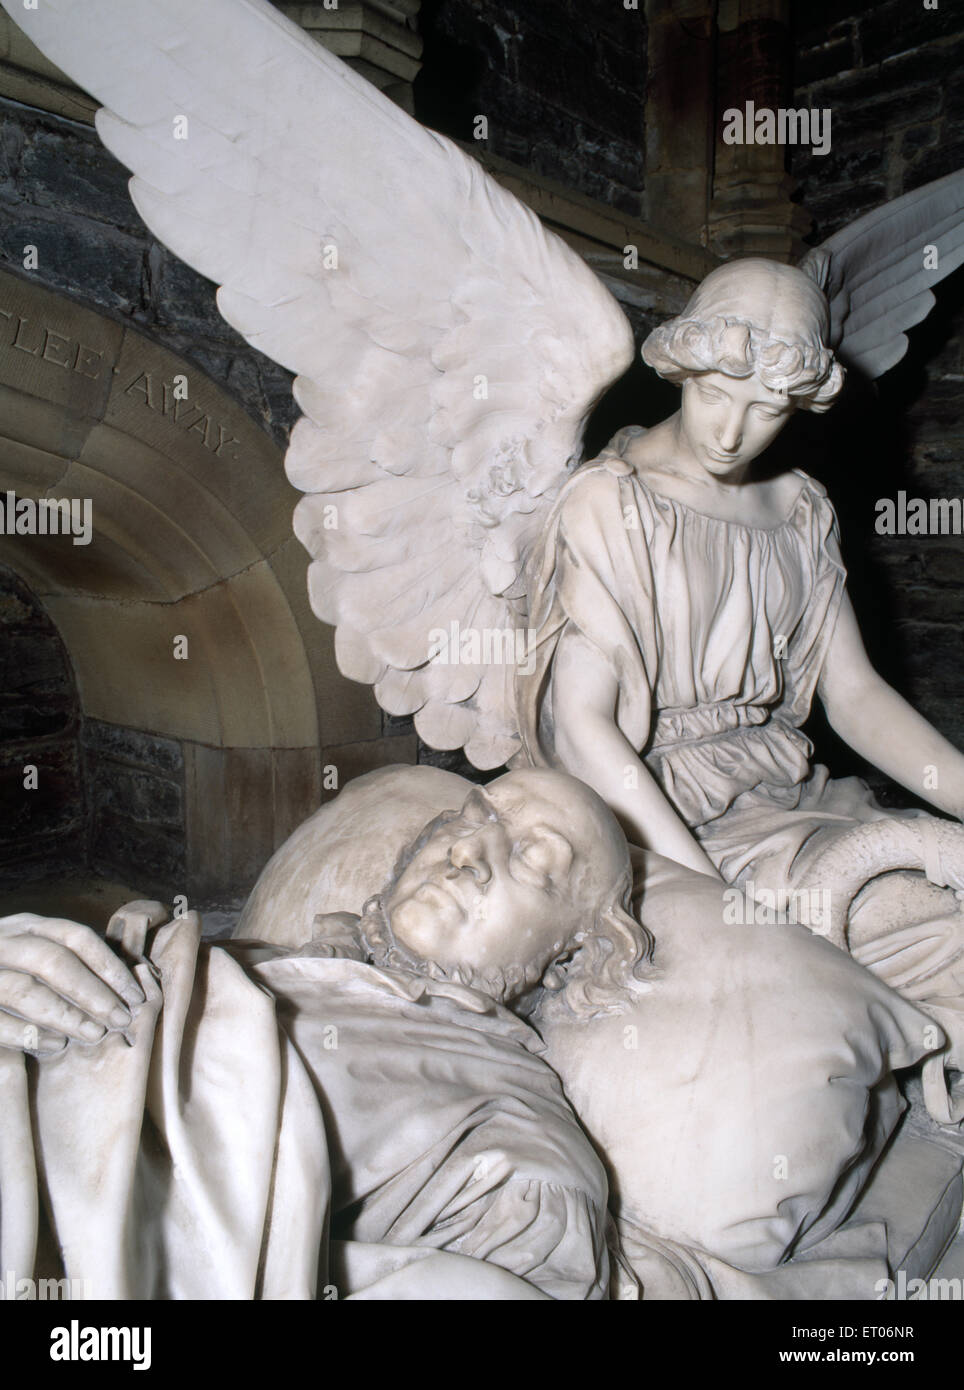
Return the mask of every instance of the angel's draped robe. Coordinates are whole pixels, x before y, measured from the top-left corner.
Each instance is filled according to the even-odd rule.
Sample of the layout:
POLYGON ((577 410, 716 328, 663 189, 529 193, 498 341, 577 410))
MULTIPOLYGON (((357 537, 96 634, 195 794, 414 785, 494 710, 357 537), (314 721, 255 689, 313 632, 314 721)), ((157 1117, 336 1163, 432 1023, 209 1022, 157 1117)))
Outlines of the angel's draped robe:
MULTIPOLYGON (((864 822, 901 813, 882 809, 859 778, 831 780, 825 766, 810 766, 812 744, 803 733, 846 583, 835 514, 823 486, 800 472, 800 492, 784 522, 769 530, 714 518, 652 490, 619 452, 636 428, 619 433, 599 458, 576 471, 559 496, 529 568, 530 624, 535 631, 536 657, 532 671, 516 677, 516 701, 525 750, 536 765, 560 765, 553 748, 550 665, 565 628, 575 628, 598 649, 618 682, 617 724, 727 881, 785 895, 808 880, 809 867, 833 839, 864 822)), ((952 1042, 946 1061, 964 1071, 964 913, 951 892, 920 881, 913 918, 894 921, 868 884, 850 921, 849 944, 854 957, 938 1020, 952 1042)))

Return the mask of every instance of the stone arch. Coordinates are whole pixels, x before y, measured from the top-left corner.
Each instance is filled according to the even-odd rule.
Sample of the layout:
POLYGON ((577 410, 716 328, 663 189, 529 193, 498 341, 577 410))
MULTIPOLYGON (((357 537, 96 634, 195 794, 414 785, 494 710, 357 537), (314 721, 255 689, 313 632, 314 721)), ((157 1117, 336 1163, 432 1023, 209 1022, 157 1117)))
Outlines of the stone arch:
POLYGON ((199 369, 130 328, 16 276, 0 273, 0 499, 4 504, 0 556, 37 594, 65 642, 77 679, 84 718, 97 727, 134 730, 179 747, 186 893, 233 897, 249 885, 271 852, 321 800, 322 744, 373 735, 370 715, 351 721, 359 700, 336 673, 330 632, 309 613, 305 579, 307 557, 291 532, 291 514, 298 495, 284 476, 282 452, 244 411, 199 369), (74 500, 79 531, 89 502, 91 535, 11 534, 18 513, 10 497, 74 500))

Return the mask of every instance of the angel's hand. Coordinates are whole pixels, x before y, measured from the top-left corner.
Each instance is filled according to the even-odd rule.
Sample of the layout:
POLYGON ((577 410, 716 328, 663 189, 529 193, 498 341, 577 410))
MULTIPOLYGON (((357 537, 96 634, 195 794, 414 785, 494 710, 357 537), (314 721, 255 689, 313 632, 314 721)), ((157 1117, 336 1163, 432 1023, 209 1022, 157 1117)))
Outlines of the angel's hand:
POLYGON ((0 918, 0 1046, 44 1056, 62 1050, 70 1040, 95 1044, 112 1031, 123 1031, 131 1025, 133 1010, 144 1001, 144 994, 133 975, 113 951, 92 929, 65 919, 46 918, 29 912, 0 918))

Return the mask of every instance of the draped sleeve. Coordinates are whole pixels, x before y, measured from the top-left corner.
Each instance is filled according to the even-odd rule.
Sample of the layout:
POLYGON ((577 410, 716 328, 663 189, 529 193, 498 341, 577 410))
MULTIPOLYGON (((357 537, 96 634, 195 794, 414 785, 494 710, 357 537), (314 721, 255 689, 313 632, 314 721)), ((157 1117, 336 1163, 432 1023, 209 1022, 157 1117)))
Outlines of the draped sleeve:
POLYGON ((808 476, 804 491, 811 501, 799 523, 804 561, 808 569, 809 597, 792 639, 792 654, 786 668, 785 708, 787 718, 797 726, 807 719, 834 629, 845 589, 846 571, 841 555, 839 526, 835 511, 823 486, 808 476))
POLYGON ((520 670, 516 677, 516 704, 524 750, 531 763, 543 765, 554 763, 550 676, 553 659, 564 629, 571 625, 597 648, 618 683, 617 725, 632 745, 640 749, 649 735, 651 693, 658 668, 657 616, 654 577, 647 547, 639 545, 638 512, 632 488, 632 467, 617 457, 606 457, 579 470, 562 491, 529 566, 530 638, 535 654, 529 671, 520 670))

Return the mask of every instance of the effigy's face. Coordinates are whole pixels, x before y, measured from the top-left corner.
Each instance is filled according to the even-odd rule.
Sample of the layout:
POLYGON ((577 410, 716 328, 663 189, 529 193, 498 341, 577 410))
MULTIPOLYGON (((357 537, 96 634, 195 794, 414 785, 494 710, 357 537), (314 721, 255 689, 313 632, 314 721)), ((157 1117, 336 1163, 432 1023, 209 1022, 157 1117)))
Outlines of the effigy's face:
POLYGON ((786 424, 794 408, 788 397, 767 387, 755 373, 747 378, 734 378, 718 371, 689 376, 683 383, 681 412, 683 433, 701 467, 710 474, 725 480, 732 473, 740 471, 766 450, 786 424))
POLYGON ((522 800, 507 794, 497 783, 486 790, 474 789, 457 816, 441 823, 400 874, 383 904, 393 932, 400 944, 420 957, 434 961, 447 972, 458 966, 481 972, 546 962, 563 948, 572 932, 573 900, 568 886, 578 855, 559 807, 531 795, 522 800))

